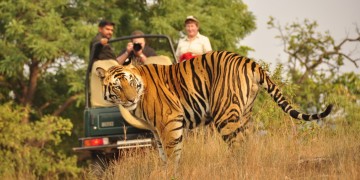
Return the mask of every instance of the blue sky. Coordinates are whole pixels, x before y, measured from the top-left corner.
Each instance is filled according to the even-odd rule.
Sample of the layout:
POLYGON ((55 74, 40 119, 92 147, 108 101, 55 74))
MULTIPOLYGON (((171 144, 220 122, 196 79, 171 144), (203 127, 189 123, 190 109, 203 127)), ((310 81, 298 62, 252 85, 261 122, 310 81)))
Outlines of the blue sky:
MULTIPOLYGON (((263 60, 272 64, 272 68, 278 62, 287 62, 287 55, 283 53, 283 46, 280 40, 274 37, 279 33, 274 29, 267 29, 267 23, 269 19, 269 15, 273 17, 283 26, 288 23, 295 22, 301 22, 305 19, 316 20, 319 26, 317 30, 322 32, 329 31, 336 41, 338 42, 349 34, 349 37, 355 37, 355 23, 360 29, 360 0, 243 0, 244 3, 248 5, 249 10, 253 12, 256 17, 257 30, 252 33, 239 43, 243 45, 249 46, 255 49, 255 52, 250 52, 249 56, 258 60, 263 60)), ((345 52, 357 49, 352 57, 360 57, 360 43, 354 43, 346 47, 345 52)), ((356 68, 352 63, 348 63, 339 71, 344 72, 354 71, 360 74, 360 68, 356 68)), ((360 67, 360 62, 357 63, 360 67)))

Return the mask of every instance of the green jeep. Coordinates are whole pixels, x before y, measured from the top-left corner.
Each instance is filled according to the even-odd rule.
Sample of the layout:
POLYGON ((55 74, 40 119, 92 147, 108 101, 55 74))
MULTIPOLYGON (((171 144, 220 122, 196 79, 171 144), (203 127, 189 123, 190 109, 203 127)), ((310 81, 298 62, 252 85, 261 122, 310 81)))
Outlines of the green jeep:
MULTIPOLYGON (((120 149, 127 149, 153 146, 153 136, 151 132, 147 130, 139 129, 131 125, 125 120, 126 118, 119 112, 119 107, 107 102, 99 103, 93 100, 96 96, 101 99, 102 93, 101 85, 94 87, 97 82, 98 85, 100 81, 93 71, 96 62, 93 61, 93 56, 91 54, 86 74, 85 90, 86 96, 86 103, 84 113, 84 122, 85 136, 79 139, 79 147, 72 148, 74 151, 79 152, 87 151, 92 153, 94 155, 116 153, 118 153, 120 149)), ((165 64, 172 64, 177 62, 175 56, 173 45, 169 37, 165 35, 141 35, 139 36, 127 36, 113 39, 109 41, 114 49, 116 53, 120 52, 132 38, 137 38, 142 37, 146 39, 146 44, 154 49, 158 56, 148 58, 148 63, 165 64)), ((106 67, 110 67, 118 63, 115 61, 111 60, 110 64, 106 67)))

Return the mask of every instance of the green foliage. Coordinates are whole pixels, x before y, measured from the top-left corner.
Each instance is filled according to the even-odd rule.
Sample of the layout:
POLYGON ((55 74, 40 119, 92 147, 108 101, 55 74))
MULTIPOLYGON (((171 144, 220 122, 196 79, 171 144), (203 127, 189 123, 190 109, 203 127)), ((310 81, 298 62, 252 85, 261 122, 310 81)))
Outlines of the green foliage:
POLYGON ((272 76, 272 77, 281 88, 288 100, 293 100, 292 106, 306 113, 318 113, 322 111, 327 104, 335 104, 332 113, 324 121, 312 122, 289 121, 290 117, 284 117, 285 114, 280 110, 275 103, 269 103, 272 99, 263 97, 265 93, 260 93, 258 100, 259 104, 254 106, 254 111, 258 113, 255 118, 261 129, 270 130, 280 127, 289 127, 293 130, 295 134, 305 139, 309 138, 311 139, 319 134, 322 126, 327 127, 331 130, 345 127, 360 130, 360 123, 358 119, 360 110, 360 78, 359 74, 353 73, 338 74, 338 69, 344 65, 344 59, 356 64, 355 58, 342 52, 341 49, 344 44, 360 41, 360 37, 352 39, 348 38, 344 38, 340 43, 336 44, 329 32, 321 33, 316 31, 317 23, 306 20, 302 24, 297 22, 286 25, 284 28, 274 23, 274 19, 272 17, 268 23, 270 28, 274 28, 279 30, 279 38, 284 42, 284 50, 289 56, 289 60, 287 66, 287 77, 289 81, 284 87, 281 76, 284 72, 279 64, 272 76), (280 122, 273 120, 281 120, 280 122))
POLYGON ((360 130, 360 123, 359 119, 360 115, 360 74, 351 73, 347 73, 343 74, 336 79, 334 81, 331 85, 332 89, 331 93, 329 95, 329 99, 335 104, 334 121, 335 124, 342 125, 349 127, 354 127, 358 130, 360 130))
POLYGON ((349 91, 349 93, 353 95, 352 101, 353 101, 359 98, 360 94, 360 74, 357 74, 353 72, 349 72, 351 73, 345 73, 341 75, 334 80, 334 84, 337 86, 339 86, 341 85, 349 91))
POLYGON ((86 71, 82 68, 79 69, 75 61, 74 63, 70 64, 60 65, 56 67, 57 71, 56 73, 50 72, 44 73, 41 80, 38 85, 38 89, 35 96, 38 97, 37 101, 33 103, 33 107, 40 107, 47 103, 46 108, 42 109, 35 109, 37 110, 36 114, 40 116, 43 114, 51 114, 59 108, 59 104, 61 104, 68 100, 71 97, 76 96, 76 100, 73 102, 76 102, 75 106, 78 107, 84 104, 85 97, 83 92, 85 88, 84 81, 86 71))
POLYGON ((339 68, 344 65, 344 61, 348 61, 358 67, 356 58, 352 57, 352 54, 343 52, 343 46, 351 44, 358 44, 360 41, 360 33, 358 29, 356 29, 358 34, 353 38, 346 37, 338 43, 334 40, 329 31, 321 32, 317 31, 318 25, 316 21, 312 21, 305 19, 302 23, 298 22, 293 22, 282 27, 278 24, 274 23, 275 19, 271 17, 268 23, 270 29, 277 29, 280 35, 275 37, 281 39, 284 45, 284 52, 289 55, 288 63, 289 71, 292 75, 293 80, 300 83, 309 78, 314 78, 323 79, 323 77, 328 77, 328 75, 332 76, 338 73, 339 68))
POLYGON ((270 18, 268 24, 270 28, 279 30, 279 34, 278 38, 282 40, 284 45, 284 52, 289 55, 287 66, 288 68, 288 76, 292 82, 297 85, 299 93, 295 96, 295 102, 301 104, 302 108, 311 113, 319 112, 323 107, 324 103, 333 103, 333 100, 328 100, 330 96, 337 97, 342 96, 342 94, 336 94, 334 86, 341 85, 345 85, 350 88, 351 88, 353 93, 358 94, 354 80, 355 74, 350 75, 342 78, 338 71, 344 65, 344 61, 348 61, 357 66, 356 59, 357 59, 350 54, 346 54, 342 49, 345 44, 356 43, 360 43, 360 32, 358 32, 358 37, 352 38, 346 37, 337 44, 328 31, 324 32, 318 32, 317 29, 318 25, 316 21, 312 21, 305 19, 302 23, 298 22, 290 23, 282 27, 274 22, 275 18, 270 18), (354 81, 352 83, 348 81, 354 81))
POLYGON ((59 147, 62 140, 62 136, 71 134, 72 124, 69 119, 64 119, 59 117, 45 116, 39 120, 31 123, 26 124, 22 123, 23 118, 25 117, 30 109, 17 106, 12 103, 7 103, 0 106, 0 145, 1 149, 0 154, 0 177, 11 177, 18 178, 22 176, 30 176, 55 179, 58 179, 62 177, 76 177, 79 170, 76 166, 76 157, 73 156, 69 157, 65 155, 59 147))
MULTIPOLYGON (((0 75, 4 78, 0 79, 4 89, 1 91, 2 95, 0 101, 5 102, 13 99, 18 103, 26 105, 32 105, 34 110, 50 107, 46 104, 51 104, 55 107, 59 107, 67 98, 82 93, 84 89, 77 84, 83 84, 85 77, 79 75, 78 70, 85 71, 85 61, 89 54, 89 44, 91 37, 95 34, 97 30, 89 21, 94 21, 94 19, 80 16, 83 12, 95 7, 95 1, 92 7, 84 8, 90 4, 85 3, 71 4, 66 0, 48 1, 44 0, 33 2, 21 0, 14 3, 11 1, 2 1, 0 8, 0 15, 2 19, 0 23, 0 46, 2 50, 0 53, 0 75), (52 83, 44 82, 49 75, 55 72, 60 72, 67 67, 67 73, 57 77, 65 78, 79 76, 73 79, 70 89, 67 83, 60 85, 55 84, 64 81, 60 79, 53 80, 52 83), (59 97, 59 94, 52 94, 51 91, 45 91, 56 88, 55 86, 61 86, 62 91, 60 94, 68 93, 69 94, 57 102, 53 102, 54 97, 59 97), (37 84, 46 84, 40 92, 36 93, 38 89, 37 84), (10 92, 15 95, 13 97, 7 96, 10 92), (35 98, 38 101, 32 102, 35 98)), ((49 108, 48 112, 56 110, 54 108, 49 108)), ((78 95, 80 105, 81 96, 78 95)))

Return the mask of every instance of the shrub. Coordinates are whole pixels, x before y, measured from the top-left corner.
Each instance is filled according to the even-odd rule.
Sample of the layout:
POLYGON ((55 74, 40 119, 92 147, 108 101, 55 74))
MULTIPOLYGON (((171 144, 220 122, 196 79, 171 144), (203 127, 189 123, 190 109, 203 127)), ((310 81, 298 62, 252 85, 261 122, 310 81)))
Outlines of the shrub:
POLYGON ((45 116, 36 121, 28 123, 23 123, 22 119, 26 117, 29 113, 30 109, 16 106, 12 103, 7 103, 0 106, 0 178, 22 179, 49 178, 54 179, 75 177, 80 170, 76 166, 76 156, 67 157, 58 145, 61 143, 63 135, 70 135, 72 127, 72 122, 68 119, 64 119, 60 117, 50 116, 45 116))

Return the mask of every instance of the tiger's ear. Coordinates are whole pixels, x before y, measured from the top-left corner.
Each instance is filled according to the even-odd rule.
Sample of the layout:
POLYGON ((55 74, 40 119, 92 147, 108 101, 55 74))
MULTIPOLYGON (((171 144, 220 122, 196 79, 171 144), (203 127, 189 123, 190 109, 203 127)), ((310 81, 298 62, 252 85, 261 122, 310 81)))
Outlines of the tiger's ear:
POLYGON ((96 70, 97 74, 100 79, 104 79, 105 78, 105 74, 106 70, 100 67, 97 67, 96 70))

